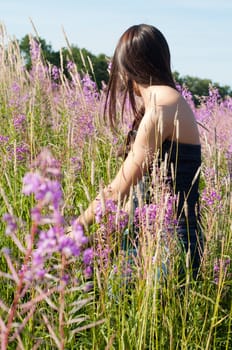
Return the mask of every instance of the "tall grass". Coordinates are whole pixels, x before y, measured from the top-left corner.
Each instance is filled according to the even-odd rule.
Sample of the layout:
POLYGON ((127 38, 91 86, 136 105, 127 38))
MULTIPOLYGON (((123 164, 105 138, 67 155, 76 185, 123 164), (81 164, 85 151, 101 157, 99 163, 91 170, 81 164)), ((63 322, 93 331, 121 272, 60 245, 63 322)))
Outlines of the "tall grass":
POLYGON ((2 172, 0 179, 0 217, 9 212, 8 225, 1 218, 0 225, 0 334, 1 349, 149 349, 230 349, 232 345, 231 321, 232 317, 231 291, 232 213, 231 186, 232 142, 232 98, 222 101, 213 87, 209 88, 209 96, 202 97, 200 106, 196 110, 192 102, 191 95, 186 88, 180 87, 182 93, 194 109, 199 124, 203 153, 203 162, 200 180, 202 225, 205 247, 200 272, 197 280, 193 279, 188 254, 181 256, 175 236, 175 221, 166 223, 167 212, 170 220, 170 194, 162 182, 162 175, 158 169, 153 173, 153 207, 145 208, 139 187, 134 189, 139 199, 141 213, 137 225, 139 236, 137 244, 124 233, 131 232, 130 202, 127 206, 105 202, 103 197, 96 221, 84 234, 90 238, 88 244, 83 237, 80 255, 68 254, 66 249, 58 249, 48 256, 45 266, 46 273, 40 276, 32 268, 33 257, 42 231, 47 233, 52 226, 60 235, 73 221, 95 196, 103 186, 113 179, 122 161, 117 152, 131 123, 130 110, 128 106, 125 121, 119 121, 118 134, 114 135, 102 121, 102 104, 104 100, 104 91, 97 91, 94 83, 82 72, 77 72, 75 65, 70 61, 68 66, 69 78, 60 70, 44 63, 37 42, 31 41, 32 70, 26 72, 17 42, 7 40, 5 29, 1 28, 0 63, 0 153, 2 172), (54 181, 54 176, 43 171, 49 168, 61 170, 57 179, 63 195, 57 208, 53 208, 54 203, 39 201, 32 195, 25 195, 25 176, 28 172, 40 174, 45 182, 54 181), (93 247, 93 258, 88 266, 84 263, 84 251, 93 247), (42 217, 51 218, 43 224, 30 210, 40 207, 42 217), (184 280, 179 278, 178 272, 183 260, 186 272, 184 280), (55 221, 53 213, 58 215, 61 221, 55 221), (26 278, 28 272, 32 272, 31 278, 26 278), (128 249, 123 249, 123 244, 128 245, 128 249), (47 151, 40 155, 45 146, 47 151), (168 266, 167 274, 164 266, 168 266))

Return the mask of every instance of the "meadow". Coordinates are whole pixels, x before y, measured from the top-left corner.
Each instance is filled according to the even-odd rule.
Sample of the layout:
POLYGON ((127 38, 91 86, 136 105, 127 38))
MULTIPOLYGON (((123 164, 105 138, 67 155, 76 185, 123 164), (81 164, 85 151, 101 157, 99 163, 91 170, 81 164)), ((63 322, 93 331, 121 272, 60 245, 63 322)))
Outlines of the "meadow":
MULTIPOLYGON (((32 68, 29 72, 25 69, 17 42, 9 41, 1 28, 0 65, 0 149, 1 170, 0 185, 0 339, 1 349, 70 349, 117 350, 176 349, 228 350, 232 348, 232 205, 231 190, 232 168, 232 97, 221 99, 216 88, 209 86, 209 95, 199 97, 199 106, 195 107, 191 94, 186 86, 178 87, 195 112, 201 137, 203 159, 200 178, 200 190, 201 224, 204 235, 204 249, 200 271, 197 279, 193 278, 189 264, 188 254, 181 256, 175 238, 175 222, 173 208, 174 199, 162 182, 162 169, 154 168, 152 191, 154 202, 148 206, 141 201, 134 221, 124 203, 115 203, 101 199, 96 215, 95 223, 89 228, 82 229, 75 220, 102 188, 112 180, 123 160, 118 154, 118 150, 123 143, 132 121, 130 106, 126 105, 126 115, 123 121, 119 118, 117 131, 112 132, 102 119, 105 87, 100 92, 87 74, 80 74, 73 63, 71 55, 67 65, 68 77, 59 69, 44 62, 42 53, 36 41, 31 41, 32 68), (135 246, 133 239, 128 238, 132 225, 136 225, 139 235, 139 248, 134 255, 135 246), (178 269, 184 260, 185 279, 179 279, 178 269), (168 232, 168 248, 162 244, 162 232, 168 232), (72 224, 73 236, 67 235, 66 228, 72 224), (168 274, 163 266, 164 261, 168 269, 168 274)), ((134 189, 140 199, 140 189, 134 189)))

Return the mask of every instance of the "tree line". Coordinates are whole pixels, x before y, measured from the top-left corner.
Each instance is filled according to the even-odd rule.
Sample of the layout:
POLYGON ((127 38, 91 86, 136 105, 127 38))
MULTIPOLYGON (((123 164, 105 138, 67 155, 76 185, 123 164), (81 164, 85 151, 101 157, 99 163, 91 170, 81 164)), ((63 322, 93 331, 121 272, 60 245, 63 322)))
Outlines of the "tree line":
MULTIPOLYGON (((77 45, 72 45, 68 47, 61 48, 64 73, 68 76, 67 64, 70 60, 75 63, 79 72, 83 74, 88 73, 96 83, 98 88, 101 89, 103 82, 107 84, 109 79, 108 68, 110 57, 108 57, 104 54, 95 55, 83 47, 81 50, 77 45)), ((176 83, 181 85, 185 85, 192 94, 196 105, 199 101, 198 96, 208 96, 209 85, 212 85, 217 88, 222 99, 228 96, 232 96, 232 90, 230 86, 226 85, 221 86, 220 84, 214 83, 209 79, 202 79, 198 77, 194 77, 187 75, 182 77, 179 72, 174 71, 173 73, 176 83)), ((32 38, 37 41, 40 46, 43 57, 45 61, 59 68, 61 67, 61 56, 60 51, 54 51, 51 45, 47 43, 45 39, 38 37, 39 38, 32 38)), ((27 69, 30 70, 31 66, 30 43, 30 38, 28 34, 19 41, 19 45, 21 53, 24 58, 27 69)))

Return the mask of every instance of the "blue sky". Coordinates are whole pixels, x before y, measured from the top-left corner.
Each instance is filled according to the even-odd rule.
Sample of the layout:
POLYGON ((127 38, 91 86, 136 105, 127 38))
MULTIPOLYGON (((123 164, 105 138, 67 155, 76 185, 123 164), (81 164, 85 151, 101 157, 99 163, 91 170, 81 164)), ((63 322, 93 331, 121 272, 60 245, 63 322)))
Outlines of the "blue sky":
POLYGON ((232 87, 232 0, 94 0, 40 0, 36 1, 30 0, 0 0, 0 20, 6 27, 7 32, 10 37, 22 38, 25 34, 34 32, 30 19, 31 18, 40 36, 52 45, 53 49, 57 50, 66 45, 62 28, 63 28, 71 44, 74 44, 81 48, 85 47, 94 54, 104 53, 111 56, 115 46, 121 34, 130 26, 134 24, 145 23, 152 24, 159 28, 165 35, 170 47, 172 58, 172 69, 177 71, 182 75, 190 75, 202 78, 208 78, 223 85, 228 85, 232 87))

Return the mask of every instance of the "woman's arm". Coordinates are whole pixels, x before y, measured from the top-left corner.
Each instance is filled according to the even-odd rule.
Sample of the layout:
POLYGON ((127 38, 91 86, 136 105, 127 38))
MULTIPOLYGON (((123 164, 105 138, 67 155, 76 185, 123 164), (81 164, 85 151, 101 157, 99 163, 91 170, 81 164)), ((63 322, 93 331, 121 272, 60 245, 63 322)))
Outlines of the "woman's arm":
MULTIPOLYGON (((157 119, 151 112, 145 114, 141 122, 132 148, 113 181, 104 189, 102 195, 105 200, 110 199, 117 201, 118 199, 122 200, 129 195, 131 185, 135 185, 142 177, 147 170, 153 159, 154 152, 157 149, 157 145, 160 139, 159 135, 157 119)), ((77 220, 83 225, 90 225, 94 221, 95 211, 97 205, 100 199, 100 195, 98 195, 95 200, 92 201, 89 206, 77 220)))

